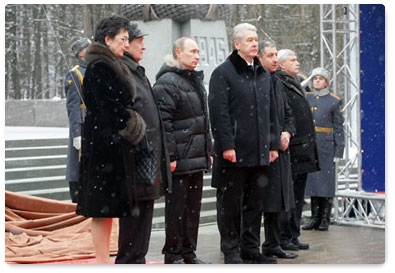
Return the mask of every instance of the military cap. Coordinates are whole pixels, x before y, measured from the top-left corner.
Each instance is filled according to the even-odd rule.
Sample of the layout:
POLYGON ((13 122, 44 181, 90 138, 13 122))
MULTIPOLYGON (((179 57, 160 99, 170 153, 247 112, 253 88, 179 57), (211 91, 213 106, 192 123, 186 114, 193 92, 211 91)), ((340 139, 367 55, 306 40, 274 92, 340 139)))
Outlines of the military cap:
POLYGON ((139 25, 135 22, 131 22, 130 24, 129 35, 129 41, 131 41, 136 38, 142 37, 146 35, 148 35, 149 34, 144 32, 137 26, 139 25))
POLYGON ((90 45, 91 43, 91 41, 90 40, 86 38, 82 38, 73 43, 72 48, 73 55, 76 57, 78 57, 79 52, 90 45))

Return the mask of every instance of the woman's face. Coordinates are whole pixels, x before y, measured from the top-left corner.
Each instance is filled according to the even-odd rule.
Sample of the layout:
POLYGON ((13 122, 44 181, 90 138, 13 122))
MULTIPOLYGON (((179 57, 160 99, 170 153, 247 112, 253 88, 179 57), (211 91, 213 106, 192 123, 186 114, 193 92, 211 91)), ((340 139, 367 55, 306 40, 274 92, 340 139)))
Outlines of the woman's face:
POLYGON ((128 31, 126 30, 122 30, 113 38, 109 37, 111 36, 106 36, 105 39, 106 44, 115 56, 117 58, 121 58, 125 52, 129 49, 129 38, 128 31))

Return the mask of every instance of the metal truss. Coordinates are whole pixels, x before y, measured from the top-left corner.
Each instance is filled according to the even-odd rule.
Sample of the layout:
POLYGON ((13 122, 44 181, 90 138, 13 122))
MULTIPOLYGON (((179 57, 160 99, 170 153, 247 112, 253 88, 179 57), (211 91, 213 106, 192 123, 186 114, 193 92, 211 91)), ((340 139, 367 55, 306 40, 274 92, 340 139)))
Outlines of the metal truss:
POLYGON ((343 98, 343 110, 345 121, 344 125, 346 137, 344 159, 337 164, 337 182, 336 202, 334 202, 334 221, 339 224, 362 225, 384 227, 385 221, 385 195, 367 193, 362 190, 362 172, 361 131, 360 114, 361 110, 360 97, 360 41, 359 4, 321 4, 320 10, 321 66, 332 72, 331 84, 334 94, 343 98))

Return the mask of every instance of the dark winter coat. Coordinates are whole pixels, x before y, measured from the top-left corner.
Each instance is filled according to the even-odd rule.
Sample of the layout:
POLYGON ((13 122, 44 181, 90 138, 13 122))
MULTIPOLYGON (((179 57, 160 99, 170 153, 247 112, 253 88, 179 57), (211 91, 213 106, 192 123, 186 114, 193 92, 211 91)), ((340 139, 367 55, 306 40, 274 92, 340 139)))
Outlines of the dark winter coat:
POLYGON ((282 90, 287 96, 289 105, 291 106, 295 121, 296 132, 291 139, 290 146, 291 162, 292 174, 305 173, 317 171, 320 169, 317 151, 315 132, 313 121, 313 117, 306 97, 306 93, 298 80, 283 71, 278 71, 277 73, 280 81, 277 87, 278 90, 282 90))
POLYGON ((156 76, 156 81, 153 87, 154 95, 157 101, 163 121, 166 134, 167 147, 171 161, 177 161, 176 168, 172 175, 187 174, 202 171, 208 171, 211 166, 211 162, 210 158, 212 151, 209 120, 207 106, 207 96, 205 88, 203 84, 203 71, 186 70, 179 68, 175 60, 169 57, 166 62, 161 68, 156 76))
POLYGON ((125 109, 132 107, 136 92, 131 73, 121 60, 116 58, 107 46, 97 43, 93 43, 87 48, 86 57, 88 64, 83 85, 83 96, 88 110, 83 128, 82 141, 82 154, 81 161, 77 213, 89 217, 120 217, 133 215, 134 196, 132 175, 130 165, 131 155, 130 151, 132 146, 127 140, 120 136, 119 131, 126 128, 126 124, 130 117, 129 112, 125 109))
POLYGON ((135 80, 137 94, 134 103, 134 108, 143 118, 147 124, 145 137, 135 148, 136 150, 146 149, 146 145, 148 145, 156 151, 156 155, 161 163, 161 167, 156 174, 156 183, 153 185, 145 185, 136 180, 136 186, 137 198, 140 200, 150 200, 158 198, 165 193, 164 189, 171 186, 171 179, 170 164, 165 141, 164 130, 158 107, 153 95, 153 93, 150 82, 146 76, 144 67, 140 66, 129 54, 125 53, 122 59, 129 69, 135 80))
POLYGON ((213 170, 212 187, 220 187, 220 182, 216 177, 216 173, 220 172, 222 167, 248 167, 269 166, 269 150, 280 150, 281 146, 279 136, 280 134, 274 96, 270 78, 270 73, 264 69, 257 58, 254 58, 254 69, 250 69, 244 59, 240 57, 235 49, 226 60, 213 71, 209 85, 209 95, 208 100, 212 132, 214 137, 214 149, 215 153, 213 170), (233 163, 227 160, 223 159, 222 152, 229 149, 235 149, 237 162, 233 163))
POLYGON ((344 118, 342 112, 342 99, 332 93, 331 94, 327 88, 318 92, 313 92, 307 93, 307 98, 311 107, 314 119, 314 124, 316 129, 316 133, 319 161, 320 161, 321 171, 310 173, 308 175, 306 187, 306 195, 310 196, 327 197, 334 197, 336 189, 336 170, 334 160, 334 158, 342 158, 343 156, 345 142, 343 126, 344 118))
MULTIPOLYGON (((292 181, 292 177, 289 148, 285 151, 279 150, 279 156, 277 160, 270 164, 268 171, 268 185, 263 192, 263 208, 264 212, 274 212, 287 211, 294 208, 294 195, 292 181)), ((281 132, 289 132, 291 136, 295 134, 295 119, 292 112, 292 108, 289 106, 286 94, 275 86, 282 83, 278 81, 276 73, 271 73, 274 89, 274 95, 276 99, 276 104, 280 129, 281 132)))
POLYGON ((79 72, 81 77, 83 78, 85 73, 86 67, 86 62, 79 59, 78 64, 71 70, 66 74, 65 78, 64 83, 66 98, 66 106, 69 123, 69 137, 67 154, 66 173, 66 181, 72 181, 77 182, 79 179, 79 151, 73 145, 73 138, 81 136, 82 126, 85 113, 84 105, 82 99, 82 83, 77 73, 79 72))

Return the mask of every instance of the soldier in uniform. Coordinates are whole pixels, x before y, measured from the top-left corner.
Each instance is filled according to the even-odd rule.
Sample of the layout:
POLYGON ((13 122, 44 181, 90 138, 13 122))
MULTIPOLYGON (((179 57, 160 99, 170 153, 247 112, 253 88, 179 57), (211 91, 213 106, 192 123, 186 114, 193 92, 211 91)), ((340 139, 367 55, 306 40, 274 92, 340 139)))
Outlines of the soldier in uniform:
POLYGON ((71 69, 66 75, 64 82, 66 98, 66 105, 69 122, 69 139, 67 155, 66 180, 69 184, 71 200, 75 204, 77 201, 76 196, 78 193, 79 167, 79 151, 81 147, 81 128, 85 113, 85 109, 81 94, 82 88, 82 83, 87 64, 85 58, 85 51, 92 41, 86 38, 82 38, 73 43, 72 48, 73 55, 77 58, 78 64, 71 69))
POLYGON ((344 134, 343 125, 344 119, 342 113, 342 99, 330 92, 329 88, 330 74, 325 68, 317 68, 312 71, 312 92, 307 92, 307 97, 313 114, 317 143, 319 160, 321 168, 321 171, 309 173, 306 186, 306 195, 311 197, 311 212, 312 216, 309 222, 301 229, 308 230, 316 229, 324 231, 328 230, 332 205, 335 194, 336 182, 335 184, 336 172, 335 163, 343 157, 344 145, 344 134))

